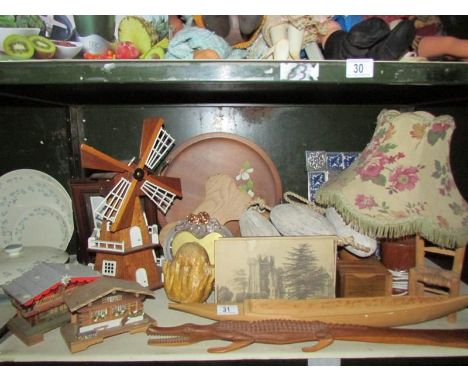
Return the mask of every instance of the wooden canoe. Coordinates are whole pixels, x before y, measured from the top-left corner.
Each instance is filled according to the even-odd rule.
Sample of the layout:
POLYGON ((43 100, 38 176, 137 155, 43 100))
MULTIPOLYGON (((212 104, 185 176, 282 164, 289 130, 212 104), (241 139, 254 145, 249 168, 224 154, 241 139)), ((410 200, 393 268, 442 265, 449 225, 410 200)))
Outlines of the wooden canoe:
POLYGON ((328 323, 365 325, 379 327, 401 326, 414 324, 439 318, 468 307, 468 295, 454 297, 444 296, 420 296, 376 297, 348 298, 301 300, 283 300, 251 299, 239 304, 229 305, 233 311, 237 307, 238 314, 218 315, 217 310, 218 304, 201 303, 185 304, 170 303, 169 308, 193 314, 215 320, 235 320, 252 321, 269 319, 314 320, 322 321, 328 323))

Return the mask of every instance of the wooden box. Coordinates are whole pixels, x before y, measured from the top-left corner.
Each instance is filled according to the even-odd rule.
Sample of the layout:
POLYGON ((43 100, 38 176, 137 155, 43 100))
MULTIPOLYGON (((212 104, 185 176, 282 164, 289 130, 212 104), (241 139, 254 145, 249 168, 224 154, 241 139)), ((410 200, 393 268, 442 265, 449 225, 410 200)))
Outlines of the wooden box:
POLYGON ((392 275, 379 261, 372 259, 366 259, 364 260, 342 260, 337 262, 337 288, 336 293, 338 297, 362 297, 385 296, 390 296, 392 292, 392 275))

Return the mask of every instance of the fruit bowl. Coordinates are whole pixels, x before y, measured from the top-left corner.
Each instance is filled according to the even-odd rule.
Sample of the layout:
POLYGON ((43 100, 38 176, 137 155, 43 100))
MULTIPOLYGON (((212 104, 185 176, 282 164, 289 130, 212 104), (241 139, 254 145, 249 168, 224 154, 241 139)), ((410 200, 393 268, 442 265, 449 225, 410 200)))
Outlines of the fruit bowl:
POLYGON ((25 36, 38 35, 41 29, 37 28, 16 28, 0 27, 0 51, 4 51, 3 45, 4 39, 8 36, 13 34, 25 36))
POLYGON ((53 40, 57 48, 55 55, 55 58, 62 59, 71 59, 75 57, 82 49, 83 45, 81 42, 71 41, 65 41, 53 40))

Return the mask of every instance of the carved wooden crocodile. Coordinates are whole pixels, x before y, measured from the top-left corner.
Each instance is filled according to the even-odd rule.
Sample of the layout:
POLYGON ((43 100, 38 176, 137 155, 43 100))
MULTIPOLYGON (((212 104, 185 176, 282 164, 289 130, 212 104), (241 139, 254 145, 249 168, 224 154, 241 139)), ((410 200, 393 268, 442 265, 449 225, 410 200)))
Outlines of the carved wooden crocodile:
POLYGON ((223 347, 208 348, 208 352, 215 353, 221 353, 239 349, 254 343, 277 344, 287 344, 311 341, 319 341, 315 345, 301 348, 306 352, 313 352, 324 348, 332 344, 334 340, 355 341, 398 344, 414 344, 468 348, 468 329, 454 329, 450 330, 432 329, 416 329, 382 328, 354 325, 328 324, 318 321, 278 320, 265 320, 252 322, 240 321, 222 321, 207 325, 187 324, 171 327, 160 327, 155 324, 150 325, 147 330, 147 334, 159 337, 147 340, 149 345, 168 346, 187 345, 206 340, 221 340, 232 341, 230 345, 223 347))

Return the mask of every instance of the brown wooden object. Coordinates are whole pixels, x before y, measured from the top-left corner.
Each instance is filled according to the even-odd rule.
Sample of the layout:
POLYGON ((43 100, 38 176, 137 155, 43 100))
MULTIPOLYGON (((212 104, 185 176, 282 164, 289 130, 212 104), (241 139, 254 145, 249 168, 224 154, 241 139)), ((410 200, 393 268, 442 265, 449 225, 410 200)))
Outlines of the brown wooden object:
POLYGON ((330 346, 335 340, 398 344, 410 344, 468 348, 468 329, 443 330, 433 329, 413 329, 379 328, 355 325, 344 325, 328 324, 318 321, 270 320, 252 322, 224 321, 206 325, 188 324, 172 327, 160 327, 152 323, 147 330, 147 334, 158 337, 147 341, 149 345, 162 346, 175 346, 186 345, 207 340, 220 340, 231 341, 229 345, 222 347, 208 348, 209 353, 223 353, 239 349, 255 343, 276 344, 288 344, 309 341, 319 341, 314 345, 301 348, 305 352, 313 352, 330 346))
MULTIPOLYGON (((424 239, 417 235, 416 240, 416 266, 409 271, 409 295, 419 296, 423 295, 427 292, 435 294, 447 294, 450 296, 458 296, 460 292, 461 275, 465 253, 465 247, 457 248, 453 250, 427 245, 424 239), (453 258, 452 266, 450 270, 446 270, 438 268, 426 266, 425 261, 426 253, 432 253, 444 256, 448 256, 453 258)), ((456 313, 452 313, 448 317, 449 322, 456 322, 456 313)))
POLYGON ((379 327, 401 326, 414 324, 440 318, 464 308, 468 307, 468 296, 451 297, 447 296, 401 296, 395 297, 388 296, 382 297, 345 298, 329 299, 294 300, 256 299, 245 300, 240 304, 232 304, 232 311, 237 310, 238 314, 226 315, 218 314, 218 304, 205 303, 201 304, 169 304, 169 308, 193 314, 215 320, 227 320, 254 321, 272 319, 288 319, 312 321, 319 320, 327 323, 342 324, 358 324, 379 327))
POLYGON ((84 284, 93 282, 100 277, 99 273, 85 266, 78 264, 40 263, 30 270, 3 286, 4 291, 11 301, 17 312, 15 317, 9 320, 7 324, 8 329, 23 341, 26 345, 30 346, 42 341, 45 333, 60 326, 70 320, 70 313, 63 299, 64 294, 79 287, 84 284))
POLYGON ((144 313, 144 301, 146 297, 154 297, 153 293, 148 289, 135 282, 107 277, 103 277, 97 281, 64 294, 64 300, 72 314, 70 323, 61 327, 61 333, 67 345, 72 353, 84 350, 93 345, 102 342, 105 338, 127 332, 134 333, 145 331, 148 325, 155 320, 144 313))
POLYGON ((131 247, 124 253, 117 253, 107 252, 101 249, 96 250, 95 267, 94 269, 103 274, 109 276, 111 275, 119 279, 130 280, 135 280, 148 287, 153 290, 162 287, 161 271, 156 265, 154 260, 153 251, 154 244, 149 244, 151 241, 142 212, 141 202, 138 198, 134 200, 135 205, 133 209, 134 213, 129 227, 113 233, 107 230, 104 224, 101 228, 100 239, 104 241, 126 242, 130 236, 130 231, 135 227, 139 227, 140 233, 142 237, 142 241, 145 245, 135 247, 131 247), (137 276, 142 268, 144 270, 147 282, 140 282, 137 276), (106 265, 112 262, 115 264, 112 273, 105 269, 106 265))
POLYGON ((404 271, 406 272, 411 268, 415 266, 415 236, 406 237, 397 239, 384 239, 380 241, 381 249, 381 260, 383 265, 388 269, 396 271, 404 271))
POLYGON ((223 225, 230 221, 239 220, 242 213, 244 211, 248 208, 251 201, 251 197, 237 186, 234 179, 224 174, 218 174, 208 179, 205 185, 205 197, 201 204, 193 211, 194 213, 203 212, 208 213, 211 217, 215 218, 223 225))
MULTIPOLYGON (((207 179, 205 186, 205 195, 199 206, 189 213, 197 213, 204 212, 208 213, 210 217, 217 219, 220 224, 224 226, 227 222, 234 221, 238 221, 241 215, 249 206, 252 199, 245 191, 241 190, 232 178, 224 174, 217 174, 207 179)), ((179 222, 172 222, 165 225, 161 230, 159 234, 160 241, 163 247, 170 231, 179 222)))
POLYGON ((153 175, 151 173, 171 148, 174 140, 163 128, 163 118, 146 118, 143 123, 140 145, 140 159, 134 163, 125 164, 96 149, 85 144, 81 144, 81 158, 82 166, 86 168, 115 172, 114 180, 116 184, 96 209, 96 215, 103 219, 99 232, 95 230, 88 240, 88 250, 96 252, 95 267, 104 275, 138 282, 142 285, 155 289, 162 286, 159 269, 156 264, 156 256, 152 249, 157 243, 155 236, 156 227, 150 226, 145 218, 139 197, 144 195, 153 201, 160 210, 167 212, 175 197, 182 197, 180 179, 153 175))
POLYGON ((212 290, 214 281, 214 267, 210 265, 209 257, 204 247, 195 242, 187 242, 180 247, 176 253, 172 261, 165 261, 163 265, 164 283, 164 288, 167 296, 171 301, 183 303, 204 302, 209 296, 212 290))
MULTIPOLYGON (((217 132, 198 135, 175 147, 173 151, 167 156, 166 165, 161 174, 167 176, 180 178, 183 185, 184 194, 182 199, 175 200, 173 206, 166 214, 158 213, 158 220, 162 227, 169 223, 180 221, 196 210, 203 211, 199 208, 204 200, 206 190, 205 186, 209 178, 218 174, 225 174, 234 180, 239 173, 244 162, 249 162, 254 171, 250 175, 253 185, 254 196, 264 199, 267 205, 272 206, 280 202, 282 195, 282 189, 280 176, 276 167, 266 152, 252 141, 234 134, 217 132)), ((235 236, 239 236, 239 228, 237 220, 226 224, 228 228, 235 236)), ((217 218, 216 214, 208 211, 210 215, 217 218)), ((244 182, 240 181, 239 186, 244 182)))
POLYGON ((337 297, 365 297, 388 296, 392 295, 392 275, 378 260, 372 259, 363 259, 359 260, 341 260, 337 262, 337 297))

